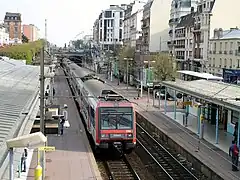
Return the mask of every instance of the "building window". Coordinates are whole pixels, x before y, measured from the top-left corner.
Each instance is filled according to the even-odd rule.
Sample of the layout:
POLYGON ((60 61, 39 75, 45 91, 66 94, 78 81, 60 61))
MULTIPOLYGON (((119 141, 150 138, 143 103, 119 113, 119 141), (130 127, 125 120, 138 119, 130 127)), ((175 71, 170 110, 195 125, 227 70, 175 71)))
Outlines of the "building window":
POLYGON ((220 68, 222 65, 222 59, 220 57, 220 68))
POLYGON ((232 68, 232 59, 230 59, 230 68, 232 68))
POLYGON ((217 52, 216 51, 216 41, 213 46, 213 51, 217 52))
POLYGON ((225 42, 225 51, 227 51, 227 42, 225 42))
POLYGON ((121 18, 119 21, 119 27, 122 27, 123 23, 123 20, 121 18))
POLYGON ((14 27, 14 31, 17 32, 18 32, 18 27, 14 27))
POLYGON ((224 59, 224 67, 228 66, 227 65, 227 59, 224 59))
POLYGON ((114 14, 113 12, 112 17, 115 17, 115 13, 114 14))
POLYGON ((112 11, 105 11, 104 16, 106 18, 111 18, 112 16, 112 11))
POLYGON ((220 42, 220 51, 222 51, 222 42, 220 42))
POLYGON ((115 20, 111 19, 111 27, 115 26, 114 25, 114 21, 115 20))
POLYGON ((107 27, 110 27, 110 20, 107 20, 107 27))
POLYGON ((237 63, 238 61, 237 68, 239 68, 240 66, 240 60, 238 58, 237 63))
POLYGON ((119 29, 119 41, 123 40, 122 39, 122 29, 119 29))
POLYGON ((232 124, 236 124, 237 121, 238 123, 239 116, 239 112, 235 111, 232 111, 231 116, 231 122, 232 124))
POLYGON ((14 38, 18 38, 18 33, 14 33, 14 38))
POLYGON ((230 50, 234 49, 233 48, 233 42, 230 42, 230 50))
POLYGON ((123 12, 120 12, 120 18, 123 18, 123 12))
POLYGON ((100 22, 100 27, 102 27, 102 19, 100 22))

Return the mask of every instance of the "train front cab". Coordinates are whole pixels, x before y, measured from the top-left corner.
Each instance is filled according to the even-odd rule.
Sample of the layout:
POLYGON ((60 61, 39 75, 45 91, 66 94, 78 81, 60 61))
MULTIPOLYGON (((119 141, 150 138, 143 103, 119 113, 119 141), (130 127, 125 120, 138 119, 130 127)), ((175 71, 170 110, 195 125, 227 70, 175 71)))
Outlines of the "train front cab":
POLYGON ((97 124, 96 143, 100 149, 121 148, 125 153, 130 152, 135 148, 136 144, 136 121, 135 112, 133 106, 125 107, 104 107, 98 106, 97 111, 96 118, 98 123, 97 124))

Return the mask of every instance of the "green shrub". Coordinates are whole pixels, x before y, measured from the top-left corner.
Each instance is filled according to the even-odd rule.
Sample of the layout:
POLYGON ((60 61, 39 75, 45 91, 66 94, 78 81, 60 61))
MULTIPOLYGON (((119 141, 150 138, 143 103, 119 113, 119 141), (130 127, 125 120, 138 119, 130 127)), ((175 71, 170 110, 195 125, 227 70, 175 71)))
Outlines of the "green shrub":
POLYGON ((0 55, 2 56, 6 56, 10 58, 15 59, 26 60, 26 63, 31 65, 33 56, 38 55, 40 51, 44 44, 44 41, 42 40, 38 40, 38 41, 27 43, 19 45, 17 45, 9 47, 1 48, 0 51, 0 55))

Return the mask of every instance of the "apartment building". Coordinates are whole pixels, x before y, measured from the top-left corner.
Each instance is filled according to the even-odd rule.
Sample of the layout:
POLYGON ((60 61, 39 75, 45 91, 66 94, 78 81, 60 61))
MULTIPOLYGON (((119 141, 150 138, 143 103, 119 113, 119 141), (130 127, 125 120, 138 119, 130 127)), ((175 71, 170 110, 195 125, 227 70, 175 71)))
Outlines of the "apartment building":
POLYGON ((7 31, 8 34, 9 32, 9 40, 11 44, 14 43, 21 43, 22 37, 21 24, 22 20, 21 19, 21 15, 20 13, 16 13, 6 12, 4 19, 4 23, 7 31))
POLYGON ((99 16, 99 42, 105 50, 114 50, 115 48, 123 45, 123 27, 124 13, 128 5, 124 4, 119 5, 110 5, 110 8, 103 11, 101 13, 99 16))
POLYGON ((217 29, 215 29, 213 33, 214 36, 211 38, 210 43, 210 48, 208 66, 208 72, 215 75, 220 76, 222 76, 223 72, 223 69, 240 69, 240 29, 236 28, 231 28, 228 30, 224 30, 221 28, 217 29))
POLYGON ((134 2, 128 5, 126 10, 125 11, 125 15, 123 23, 124 23, 124 30, 123 41, 124 45, 132 47, 136 47, 136 43, 139 38, 142 34, 141 26, 141 22, 143 14, 143 4, 140 2, 136 2, 135 0, 134 2))
POLYGON ((37 41, 40 37, 40 32, 38 31, 40 31, 35 25, 31 24, 28 25, 24 24, 22 30, 23 28, 23 33, 29 40, 29 42, 37 41))
POLYGON ((211 22, 212 10, 215 0, 204 0, 206 1, 201 0, 197 5, 197 10, 196 12, 194 26, 192 30, 193 34, 193 46, 192 57, 190 67, 191 65, 191 70, 199 72, 206 72, 207 70, 207 65, 209 49, 210 29, 211 22))
POLYGON ((142 21, 142 43, 141 52, 146 53, 150 52, 149 51, 150 34, 150 18, 151 8, 153 1, 149 0, 151 1, 149 1, 144 5, 142 21))
MULTIPOLYGON (((183 16, 180 18, 180 22, 176 25, 175 30, 174 37, 175 35, 173 46, 171 46, 171 42, 173 41, 168 41, 168 43, 169 47, 174 48, 175 53, 174 51, 176 61, 176 65, 178 69, 183 70, 191 70, 190 64, 191 58, 192 60, 193 40, 193 36, 192 29, 194 25, 194 20, 195 13, 193 7, 192 10, 190 14, 183 16)), ((172 31, 171 29, 170 32, 172 31)))
POLYGON ((6 45, 10 44, 9 43, 9 35, 6 31, 6 29, 4 25, 5 24, 0 24, 0 47, 6 45))
POLYGON ((176 1, 174 0, 171 2, 170 19, 168 23, 169 27, 169 41, 167 42, 169 49, 169 53, 173 56, 174 56, 176 60, 176 64, 178 69, 190 69, 189 63, 190 63, 192 56, 192 50, 188 49, 192 46, 193 35, 192 37, 192 28, 194 24, 194 16, 196 15, 194 12, 194 8, 196 11, 197 7, 197 0, 182 0, 176 1))

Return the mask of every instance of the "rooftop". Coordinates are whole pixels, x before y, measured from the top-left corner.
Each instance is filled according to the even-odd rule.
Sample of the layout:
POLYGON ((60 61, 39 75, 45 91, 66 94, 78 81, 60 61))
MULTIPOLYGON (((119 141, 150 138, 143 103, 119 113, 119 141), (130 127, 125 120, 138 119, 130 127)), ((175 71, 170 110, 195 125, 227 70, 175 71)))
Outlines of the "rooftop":
POLYGON ((4 21, 21 21, 21 14, 20 13, 16 13, 6 12, 5 16, 4 21))
POLYGON ((236 28, 232 28, 228 30, 224 30, 223 29, 222 34, 220 37, 214 38, 213 36, 212 40, 216 40, 216 39, 220 40, 235 39, 240 39, 240 29, 236 28))
POLYGON ((4 149, 5 140, 8 139, 13 138, 16 134, 23 121, 23 120, 26 115, 22 114, 23 112, 27 112, 29 108, 30 102, 36 94, 38 90, 38 86, 39 84, 38 80, 39 76, 39 67, 26 65, 22 61, 12 60, 8 59, 10 58, 0 58, 0 68, 1 66, 0 73, 0 118, 1 116, 0 123, 0 156, 3 157, 1 153, 5 150, 4 149))
POLYGON ((201 80, 191 81, 185 81, 179 80, 174 82, 172 81, 167 81, 163 82, 164 85, 168 87, 176 90, 182 93, 185 93, 193 96, 194 97, 205 100, 208 102, 211 102, 225 107, 236 111, 239 111, 240 103, 240 101, 236 101, 235 98, 240 98, 240 86, 225 83, 216 81, 201 80))
POLYGON ((183 15, 180 19, 180 21, 176 27, 177 28, 186 27, 190 27, 194 25, 194 16, 197 14, 195 13, 192 13, 188 14, 184 16, 183 15))
POLYGON ((221 80, 224 78, 216 76, 215 76, 211 74, 207 73, 203 73, 192 71, 184 70, 180 70, 182 71, 177 71, 178 73, 183 74, 184 74, 196 77, 203 78, 207 80, 221 80))

